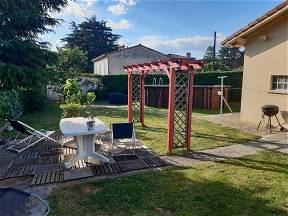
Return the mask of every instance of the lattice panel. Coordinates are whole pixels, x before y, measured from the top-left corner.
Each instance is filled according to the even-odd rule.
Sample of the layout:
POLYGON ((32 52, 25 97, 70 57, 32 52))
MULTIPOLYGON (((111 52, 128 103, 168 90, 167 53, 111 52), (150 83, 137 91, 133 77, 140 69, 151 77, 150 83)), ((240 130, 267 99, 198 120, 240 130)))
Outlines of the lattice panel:
POLYGON ((133 74, 132 77, 132 121, 135 122, 141 122, 141 75, 137 74, 133 74))
POLYGON ((189 73, 184 73, 176 72, 175 89, 175 104, 174 119, 173 140, 173 146, 176 147, 182 147, 187 145, 187 120, 189 93, 189 73))

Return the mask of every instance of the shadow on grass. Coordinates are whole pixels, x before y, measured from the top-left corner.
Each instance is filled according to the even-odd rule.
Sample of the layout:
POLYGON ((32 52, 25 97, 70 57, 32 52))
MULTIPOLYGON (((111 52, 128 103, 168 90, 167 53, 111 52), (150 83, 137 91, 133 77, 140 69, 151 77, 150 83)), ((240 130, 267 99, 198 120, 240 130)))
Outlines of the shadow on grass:
POLYGON ((282 144, 274 142, 264 141, 256 141, 258 142, 254 142, 247 144, 248 146, 260 148, 260 149, 268 151, 278 151, 276 152, 281 153, 281 150, 286 150, 286 148, 288 153, 288 144, 282 144))
POLYGON ((288 174, 288 164, 275 163, 271 162, 261 161, 244 158, 240 158, 236 159, 232 159, 228 160, 218 161, 218 163, 229 165, 240 167, 238 166, 243 167, 251 169, 266 171, 281 173, 288 174))
MULTIPOLYGON (((109 180, 97 182, 81 184, 58 189, 54 191, 49 199, 51 205, 54 210, 55 215, 95 215, 99 214, 104 215, 172 215, 191 215, 195 216, 210 215, 228 216, 233 215, 287 215, 286 211, 275 206, 275 199, 265 199, 244 186, 239 187, 217 180, 212 177, 209 180, 198 175, 197 170, 180 168, 176 168, 161 172, 144 174, 135 176, 125 177, 115 180, 109 180)), ((255 184, 255 191, 261 191, 261 185, 255 184)))
POLYGON ((232 143, 230 144, 240 143, 238 144, 243 143, 250 142, 251 140, 251 138, 246 138, 248 139, 242 138, 238 138, 240 137, 235 138, 226 136, 220 136, 208 134, 201 133, 195 132, 193 131, 192 137, 200 138, 203 139, 207 139, 211 141, 211 140, 218 141, 224 141, 232 143))

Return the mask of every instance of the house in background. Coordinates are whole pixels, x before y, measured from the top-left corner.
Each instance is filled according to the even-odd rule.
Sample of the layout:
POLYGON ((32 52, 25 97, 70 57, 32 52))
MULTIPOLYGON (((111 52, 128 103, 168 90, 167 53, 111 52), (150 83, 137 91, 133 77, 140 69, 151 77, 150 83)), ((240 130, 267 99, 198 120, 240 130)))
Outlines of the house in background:
POLYGON ((273 9, 230 36, 222 42, 223 45, 227 45, 231 47, 245 47, 244 65, 242 90, 241 111, 240 117, 242 121, 258 123, 261 117, 261 105, 271 104, 279 106, 280 110, 288 111, 288 1, 285 1, 273 9))
POLYGON ((127 74, 123 68, 123 66, 134 64, 146 63, 147 62, 162 60, 166 60, 170 58, 166 55, 162 53, 147 47, 140 44, 135 46, 134 46, 109 53, 107 53, 95 58, 92 60, 94 67, 94 74, 101 75, 112 75, 127 74))

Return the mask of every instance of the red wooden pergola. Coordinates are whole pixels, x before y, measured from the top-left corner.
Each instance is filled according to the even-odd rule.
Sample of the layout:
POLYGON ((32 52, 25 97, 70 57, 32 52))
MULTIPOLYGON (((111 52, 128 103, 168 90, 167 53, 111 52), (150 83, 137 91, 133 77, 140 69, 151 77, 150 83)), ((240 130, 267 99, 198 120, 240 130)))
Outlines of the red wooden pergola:
POLYGON ((171 153, 173 148, 180 147, 185 147, 190 151, 190 141, 192 117, 193 88, 194 76, 194 70, 202 67, 202 61, 184 59, 172 59, 168 60, 162 60, 155 62, 133 65, 125 66, 124 68, 128 73, 128 122, 140 122, 144 127, 144 116, 145 96, 144 83, 146 73, 165 72, 169 79, 169 92, 168 115, 168 139, 167 148, 169 153, 171 153))

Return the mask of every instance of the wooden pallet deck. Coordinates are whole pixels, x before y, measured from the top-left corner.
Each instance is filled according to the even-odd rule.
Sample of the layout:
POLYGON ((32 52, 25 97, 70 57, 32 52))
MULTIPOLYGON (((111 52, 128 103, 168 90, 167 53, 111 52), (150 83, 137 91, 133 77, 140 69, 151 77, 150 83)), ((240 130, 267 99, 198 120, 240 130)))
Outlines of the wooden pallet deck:
MULTIPOLYGON (((170 165, 148 149, 139 147, 135 150, 136 155, 124 155, 111 157, 107 151, 100 152, 110 158, 110 163, 99 164, 97 165, 87 163, 83 160, 78 161, 75 167, 71 170, 65 170, 65 162, 68 162, 76 153, 76 148, 70 145, 65 147, 50 141, 44 141, 20 153, 17 153, 1 148, 0 165, 0 180, 22 177, 27 177, 31 178, 31 185, 36 185, 56 183, 90 177, 97 176, 114 175, 135 170, 144 169, 155 167, 167 166, 170 165)), ((64 137, 60 134, 56 134, 53 138, 59 140, 64 137)), ((97 144, 104 142, 107 137, 105 137, 100 141, 97 144)), ((124 149, 121 153, 130 153, 129 151, 124 149)))

